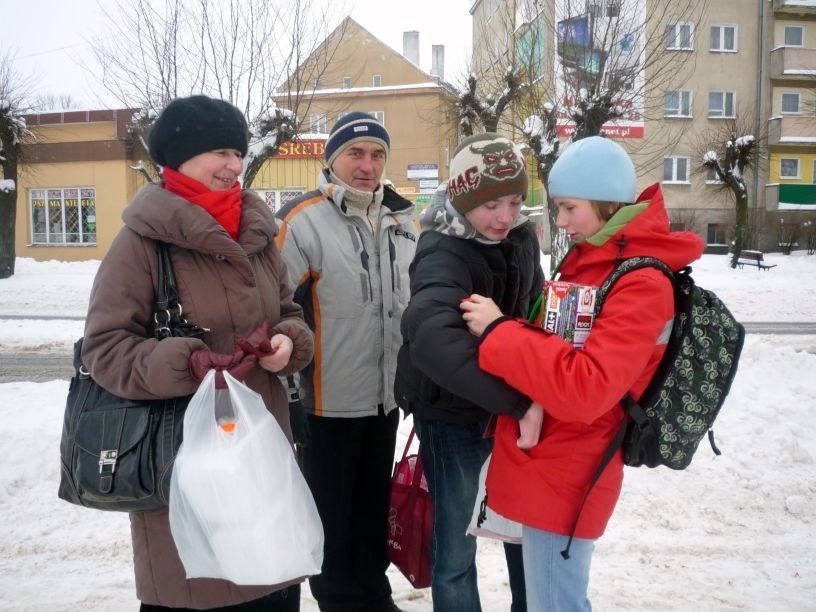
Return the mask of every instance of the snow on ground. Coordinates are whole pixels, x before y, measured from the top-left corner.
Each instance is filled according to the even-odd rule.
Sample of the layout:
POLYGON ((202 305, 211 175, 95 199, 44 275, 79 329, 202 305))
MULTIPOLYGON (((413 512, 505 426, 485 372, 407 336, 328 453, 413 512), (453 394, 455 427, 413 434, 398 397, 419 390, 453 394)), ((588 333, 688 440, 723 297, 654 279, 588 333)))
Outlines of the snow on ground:
MULTIPOLYGON (((816 387, 816 336, 748 335, 736 381, 715 429, 723 455, 715 458, 704 440, 692 465, 686 471, 627 469, 622 498, 605 536, 598 541, 589 591, 595 610, 721 611, 816 610, 816 421, 813 416, 816 387)), ((0 610, 23 612, 125 612, 138 610, 133 584, 127 516, 73 507, 57 498, 59 440, 67 380, 0 384, 0 458, 0 610)), ((766 272, 754 269, 730 270, 725 256, 706 256, 694 266, 697 283, 714 290, 743 321, 816 321, 812 298, 816 293, 816 257, 794 252, 793 256, 766 255, 767 262, 778 266, 766 272)), ((0 315, 84 316, 96 262, 70 263, 18 259, 14 277, 0 281, 0 315)), ((48 320, 10 320, 0 329, 0 351, 66 350, 82 332, 82 321, 48 320)), ((479 568, 483 608, 487 612, 509 610, 509 595, 501 545, 480 539, 479 568)), ((431 611, 430 590, 417 591, 393 568, 389 571, 398 605, 409 612, 431 611)), ((318 610, 305 584, 302 605, 304 612, 318 610)), ((401 451, 411 425, 409 419, 401 425, 397 453, 401 451)))

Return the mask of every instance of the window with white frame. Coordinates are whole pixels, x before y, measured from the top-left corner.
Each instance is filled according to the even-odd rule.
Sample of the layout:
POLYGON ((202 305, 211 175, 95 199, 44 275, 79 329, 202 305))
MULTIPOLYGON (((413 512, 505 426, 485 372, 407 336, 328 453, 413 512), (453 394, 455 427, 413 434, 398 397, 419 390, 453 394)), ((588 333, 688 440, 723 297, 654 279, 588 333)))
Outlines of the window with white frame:
POLYGON ((665 31, 665 43, 666 49, 673 50, 693 50, 693 24, 689 23, 677 23, 667 25, 665 31))
POLYGON ((735 92, 723 91, 713 91, 709 93, 709 101, 708 118, 735 118, 735 92))
POLYGON ((799 158, 786 158, 780 158, 780 179, 800 179, 800 162, 799 158))
POLYGON ((800 47, 804 46, 804 26, 798 26, 786 25, 784 28, 784 45, 789 46, 800 47))
POLYGON ((664 170, 663 183, 689 183, 689 178, 688 174, 690 158, 683 156, 672 156, 664 158, 664 170))
POLYGON ((710 50, 713 52, 737 52, 737 25, 712 25, 710 31, 710 50))
POLYGON ((350 89, 352 85, 352 78, 349 76, 343 76, 342 81, 342 88, 345 89, 350 89))
POLYGON ((381 87, 382 85, 382 78, 380 74, 374 74, 372 78, 372 87, 381 87))
POLYGON ((800 112, 801 95, 795 92, 781 93, 781 114, 799 114, 800 112))
POLYGON ((369 114, 373 116, 377 121, 383 125, 384 125, 384 111, 367 111, 368 113, 369 114))
POLYGON ((289 202, 297 198, 305 192, 305 189, 299 188, 287 188, 283 189, 263 190, 255 190, 265 201, 267 205, 274 214, 289 202))
POLYGON ((326 114, 321 114, 319 115, 315 115, 310 118, 309 128, 311 133, 327 133, 326 114))
POLYGON ((664 98, 664 117, 691 117, 692 113, 692 92, 689 90, 670 90, 665 93, 664 98))
POLYGON ((89 187, 73 188, 53 188, 31 189, 29 193, 29 209, 31 224, 31 243, 37 245, 96 245, 96 213, 95 188, 89 187))

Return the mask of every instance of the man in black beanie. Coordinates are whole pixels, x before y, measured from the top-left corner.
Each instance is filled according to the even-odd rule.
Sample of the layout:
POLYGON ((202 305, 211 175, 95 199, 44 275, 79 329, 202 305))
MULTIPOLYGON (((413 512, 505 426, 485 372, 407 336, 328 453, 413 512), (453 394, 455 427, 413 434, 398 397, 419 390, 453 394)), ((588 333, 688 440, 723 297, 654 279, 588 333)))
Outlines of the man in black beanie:
POLYGON ((303 306, 307 321, 316 333, 316 359, 299 377, 311 437, 302 449, 303 468, 324 525, 325 541, 322 573, 310 579, 311 590, 323 612, 392 612, 396 610, 386 572, 388 567, 387 540, 390 482, 399 417, 393 391, 397 352, 401 343, 400 320, 409 297, 408 271, 417 241, 412 204, 381 182, 391 143, 387 129, 369 114, 354 111, 339 118, 326 141, 326 166, 318 178, 318 189, 291 202, 278 212, 280 231, 277 240, 295 287, 295 300, 303 306))

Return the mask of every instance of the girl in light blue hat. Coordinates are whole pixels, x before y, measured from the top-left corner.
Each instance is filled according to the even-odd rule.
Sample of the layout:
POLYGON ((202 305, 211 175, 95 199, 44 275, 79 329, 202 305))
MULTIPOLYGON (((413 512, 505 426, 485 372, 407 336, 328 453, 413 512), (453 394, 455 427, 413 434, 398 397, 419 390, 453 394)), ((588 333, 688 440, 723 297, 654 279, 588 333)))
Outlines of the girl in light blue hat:
MULTIPOLYGON (((480 337, 478 365, 535 401, 520 421, 500 415, 487 481, 488 506, 500 515, 523 524, 522 543, 528 612, 563 612, 591 610, 587 593, 594 542, 603 534, 617 502, 623 481, 623 459, 619 451, 594 484, 590 484, 604 453, 625 418, 619 400, 628 392, 637 400, 653 376, 662 357, 675 310, 673 285, 658 269, 646 268, 627 273, 612 289, 582 348, 577 349, 559 336, 529 324, 503 316, 491 299, 476 294, 461 305, 469 330, 480 337)), ((688 232, 670 232, 660 184, 650 186, 637 197, 634 166, 623 148, 607 138, 591 137, 570 144, 553 166, 549 180, 549 193, 558 208, 557 225, 569 235, 573 246, 559 267, 560 280, 599 287, 621 259, 645 255, 660 259, 676 272, 701 256, 704 244, 698 235, 688 232)))

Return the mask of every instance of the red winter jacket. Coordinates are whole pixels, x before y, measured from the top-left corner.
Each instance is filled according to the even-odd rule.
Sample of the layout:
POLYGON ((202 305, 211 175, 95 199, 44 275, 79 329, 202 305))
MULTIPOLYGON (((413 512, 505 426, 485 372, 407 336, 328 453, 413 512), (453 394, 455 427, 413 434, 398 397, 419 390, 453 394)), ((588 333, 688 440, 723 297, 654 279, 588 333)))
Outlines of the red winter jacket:
MULTIPOLYGON (((520 321, 502 321, 483 336, 479 352, 479 364, 484 370, 501 378, 543 406, 545 414, 540 441, 528 454, 517 447, 518 422, 508 416, 499 417, 487 484, 489 506, 506 517, 541 530, 566 535, 572 533, 581 503, 602 455, 622 422, 623 412, 618 402, 628 390, 637 398, 642 393, 656 369, 666 346, 658 341, 675 312, 672 284, 659 270, 648 268, 627 273, 612 289, 583 349, 576 349, 556 335, 520 321)), ((692 232, 670 232, 660 185, 655 183, 640 195, 636 204, 622 208, 597 236, 574 246, 560 266, 560 280, 599 286, 612 270, 616 259, 647 255, 660 259, 677 271, 701 256, 704 243, 692 232)), ((581 513, 575 536, 594 540, 602 535, 619 497, 623 475, 622 455, 618 453, 595 485, 581 513)))

